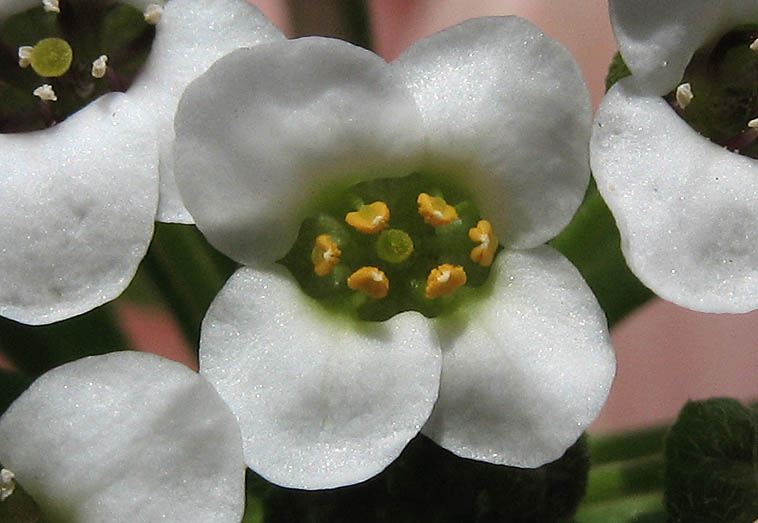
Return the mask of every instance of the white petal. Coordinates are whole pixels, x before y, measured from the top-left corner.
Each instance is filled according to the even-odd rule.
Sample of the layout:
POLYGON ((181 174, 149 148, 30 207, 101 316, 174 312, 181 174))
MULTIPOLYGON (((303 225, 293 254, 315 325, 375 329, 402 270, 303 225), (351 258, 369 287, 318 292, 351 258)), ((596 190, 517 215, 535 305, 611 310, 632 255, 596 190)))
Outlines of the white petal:
POLYGON ((305 38, 286 42, 267 44, 228 55, 188 88, 181 101, 176 120, 176 178, 186 204, 199 227, 214 246, 241 263, 265 265, 282 257, 293 244, 300 224, 317 197, 323 198, 327 189, 376 177, 404 176, 413 172, 422 137, 420 118, 414 104, 404 87, 391 75, 389 66, 373 53, 335 39, 305 38))
POLYGON ((578 66, 568 51, 527 21, 514 17, 491 17, 471 20, 436 34, 414 45, 392 65, 404 75, 424 118, 433 162, 440 169, 465 179, 474 194, 480 195, 479 207, 485 218, 491 221, 503 243, 516 247, 532 247, 551 239, 569 222, 582 200, 589 180, 588 146, 592 115, 590 97, 578 66))
POLYGON ((391 463, 426 421, 437 396, 441 357, 427 320, 418 313, 406 312, 382 323, 359 323, 331 315, 303 294, 283 268, 273 267, 270 273, 243 267, 234 275, 218 295, 203 322, 200 353, 200 371, 217 389, 240 421, 247 464, 269 481, 285 486, 308 489, 330 488, 355 483, 374 476, 391 463))
POLYGON ((139 75, 128 92, 129 96, 146 109, 154 118, 154 125, 160 138, 160 155, 161 189, 158 219, 161 221, 191 223, 192 219, 182 204, 174 179, 173 170, 172 145, 174 139, 173 120, 179 99, 185 87, 220 57, 238 48, 255 46, 260 43, 284 38, 277 28, 256 8, 247 2, 238 0, 173 0, 167 3, 160 21, 156 27, 156 36, 148 59, 139 75))
POLYGON ((0 314, 22 322, 36 324, 52 322, 82 313, 118 296, 129 283, 151 240, 158 194, 156 138, 147 125, 149 120, 122 93, 113 93, 99 99, 50 129, 27 133, 0 135, 0 155, 3 171, 0 187, 0 270, 3 282, 0 288, 0 314))
POLYGON ((148 353, 121 352, 82 359, 59 367, 40 377, 9 409, 0 420, 0 462, 15 473, 17 480, 47 514, 78 522, 111 521, 138 521, 235 522, 240 520, 244 507, 244 468, 239 431, 235 419, 210 385, 198 375, 182 365, 148 353))
POLYGON ((614 31, 623 57, 632 72, 643 80, 655 94, 663 95, 674 89, 680 82, 684 71, 695 51, 699 48, 711 43, 728 31, 738 26, 751 23, 758 23, 758 0, 634 0, 610 0, 610 13, 614 31))
POLYGON ((439 400, 423 432, 444 447, 463 457, 514 466, 535 467, 559 458, 597 416, 608 394, 615 371, 615 359, 603 313, 578 271, 556 251, 547 246, 527 251, 504 251, 496 258, 490 278, 495 278, 491 294, 462 313, 460 318, 440 319, 438 324, 443 354, 443 366, 439 400))
POLYGON ((661 97, 636 95, 628 81, 621 81, 607 95, 599 110, 591 145, 593 170, 601 193, 614 215, 621 234, 622 246, 628 265, 640 280, 663 298, 695 310, 709 312, 744 312, 758 308, 758 162, 717 146, 690 128, 661 97))

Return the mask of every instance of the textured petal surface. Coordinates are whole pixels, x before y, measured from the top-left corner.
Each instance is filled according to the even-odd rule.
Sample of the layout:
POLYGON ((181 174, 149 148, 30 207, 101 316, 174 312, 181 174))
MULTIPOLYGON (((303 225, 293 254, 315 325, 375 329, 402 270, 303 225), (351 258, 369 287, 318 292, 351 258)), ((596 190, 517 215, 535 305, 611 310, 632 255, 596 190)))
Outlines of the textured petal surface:
POLYGON ((233 416, 209 383, 183 365, 148 353, 119 352, 84 359, 58 367, 39 378, 9 409, 0 420, 0 462, 15 473, 17 480, 48 515, 76 522, 129 521, 235 522, 240 520, 244 507, 244 468, 239 429, 233 416))
POLYGON ((200 354, 200 371, 216 388, 240 421, 247 464, 270 481, 284 486, 309 489, 329 488, 359 482, 377 474, 393 461, 426 421, 437 396, 441 357, 426 318, 416 313, 404 313, 382 323, 359 323, 332 316, 300 291, 286 270, 275 267, 268 273, 244 267, 234 274, 212 305, 203 323, 200 354))
POLYGON ((147 118, 120 92, 100 98, 53 128, 29 133, 0 135, 0 156, 4 174, 0 182, 0 268, 3 284, 0 288, 0 314, 25 323, 48 323, 77 315, 117 297, 129 283, 151 240, 158 196, 157 149, 147 118))
POLYGON ((166 6, 162 17, 156 28, 156 35, 150 55, 138 77, 127 93, 151 114, 160 140, 160 159, 161 189, 158 219, 162 221, 191 223, 192 219, 182 204, 174 179, 172 146, 174 137, 173 120, 179 99, 186 86, 201 74, 220 57, 238 48, 255 46, 260 43, 285 38, 276 27, 256 8, 243 0, 171 0, 166 6))
POLYGON ((494 263, 490 278, 495 278, 491 294, 456 318, 440 319, 438 323, 443 356, 443 366, 439 399, 423 432, 444 447, 463 457, 514 466, 535 467, 559 458, 597 416, 608 394, 615 371, 615 358, 603 312, 578 272, 562 255, 547 246, 525 251, 502 252, 494 263))
POLYGON ((552 239, 569 221, 582 201, 589 179, 588 147, 592 114, 589 94, 580 70, 568 51, 525 20, 514 17, 491 17, 471 20, 436 34, 413 46, 392 65, 402 73, 421 110, 427 133, 433 167, 467 181, 473 193, 482 196, 478 204, 484 216, 494 224, 498 235, 505 244, 517 247, 531 247, 552 239))
POLYGON ((690 128, 660 97, 636 95, 630 82, 622 81, 609 92, 599 110, 591 145, 593 170, 600 192, 614 215, 621 234, 622 246, 628 265, 641 280, 663 298, 692 309, 708 312, 744 312, 758 307, 758 162, 730 152, 712 143, 690 128))
POLYGON ((737 26, 752 23, 758 23, 758 0, 610 0, 610 15, 621 53, 630 69, 638 77, 656 94, 663 95, 674 89, 679 83, 686 67, 695 51, 737 26))
POLYGON ((226 56, 189 87, 181 101, 176 120, 176 177, 185 202, 199 227, 214 246, 241 263, 265 265, 282 257, 293 244, 298 229, 314 199, 328 189, 376 177, 404 176, 413 172, 415 155, 421 148, 421 123, 415 105, 402 84, 391 76, 389 66, 374 54, 341 41, 321 38, 307 38, 265 45, 226 56))

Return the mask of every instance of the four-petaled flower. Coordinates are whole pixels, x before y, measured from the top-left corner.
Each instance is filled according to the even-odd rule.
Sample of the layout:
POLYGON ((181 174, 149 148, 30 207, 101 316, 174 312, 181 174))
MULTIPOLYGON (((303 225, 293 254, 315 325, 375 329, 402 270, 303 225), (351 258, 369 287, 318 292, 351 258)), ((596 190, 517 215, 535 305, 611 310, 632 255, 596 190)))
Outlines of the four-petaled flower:
POLYGON ((3 484, 6 497, 13 497, 14 481, 34 500, 47 520, 88 522, 95 521, 126 521, 239 522, 244 510, 244 465, 239 427, 234 417, 212 386, 203 378, 183 365, 152 354, 126 351, 86 358, 57 367, 38 378, 8 409, 0 419, 0 460, 7 479, 3 484))
MULTIPOLYGON (((545 244, 566 225, 582 200, 589 178, 588 158, 591 106, 579 69, 567 51, 523 19, 505 17, 471 20, 419 42, 391 65, 367 51, 338 40, 310 38, 264 44, 227 55, 187 88, 176 113, 175 177, 187 209, 212 244, 243 265, 216 297, 202 325, 200 369, 230 406, 240 423, 247 464, 275 484, 308 489, 325 488, 359 482, 383 470, 419 430, 459 456, 516 466, 535 467, 558 458, 596 416, 607 395, 616 367, 603 313, 575 267, 545 244), (420 171, 437 174, 466 187, 491 226, 504 249, 493 262, 489 279, 474 301, 430 321, 417 312, 405 311, 384 322, 363 322, 328 313, 316 300, 305 295, 287 269, 276 263, 291 247, 315 197, 360 181, 405 176, 420 171)), ((309 261, 328 249, 333 239, 321 239, 302 256, 309 261)), ((399 259, 412 251, 399 234, 399 259)), ((469 249, 485 241, 482 230, 471 243, 469 249)), ((366 204, 364 214, 384 216, 366 204)), ((380 282, 384 272, 366 267, 380 282)), ((461 269, 450 266, 446 280, 461 269)), ((396 215, 386 214, 391 228, 396 215)))
MULTIPOLYGON (((729 31, 758 21, 758 0, 699 1, 610 0, 610 12, 620 51, 632 74, 612 87, 598 110, 591 143, 591 165, 600 192, 616 218, 627 263, 640 280, 665 299, 698 311, 739 313, 758 308, 758 165, 755 160, 732 152, 696 132, 679 115, 693 100, 703 96, 703 84, 683 82, 683 75, 694 54, 701 48, 713 50, 716 42, 729 31), (678 109, 673 108, 661 96, 675 91, 678 109)), ((749 124, 758 114, 747 114, 740 124, 747 133, 742 137, 758 136, 749 124)), ((752 47, 750 39, 744 43, 744 51, 752 47)), ((711 70, 718 68, 717 62, 710 63, 711 70)))
MULTIPOLYGON (((151 240, 160 195, 159 219, 166 221, 189 221, 188 215, 179 201, 172 175, 173 116, 183 88, 218 58, 232 50, 283 37, 257 9, 241 0, 173 0, 166 5, 159 17, 151 15, 157 25, 151 53, 129 91, 104 95, 60 123, 42 131, 0 135, 0 154, 3 170, 0 192, 0 267, 4 276, 0 291, 0 315, 31 324, 50 323, 85 312, 118 296, 130 281, 151 240)), ((20 0, 0 5, 0 20, 41 4, 39 0, 20 0)), ((142 10, 155 3, 144 0, 125 0, 142 10)))

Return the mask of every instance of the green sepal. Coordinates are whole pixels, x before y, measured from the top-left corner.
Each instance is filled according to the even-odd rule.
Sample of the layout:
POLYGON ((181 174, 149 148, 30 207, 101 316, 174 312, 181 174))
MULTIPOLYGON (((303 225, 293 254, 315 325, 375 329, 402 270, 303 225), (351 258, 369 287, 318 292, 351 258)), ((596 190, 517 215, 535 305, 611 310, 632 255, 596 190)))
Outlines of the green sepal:
POLYGON ((670 522, 715 522, 722 521, 751 523, 758 518, 758 411, 757 407, 749 408, 732 399, 720 398, 696 402, 688 402, 682 410, 666 441, 665 492, 665 503, 670 522))

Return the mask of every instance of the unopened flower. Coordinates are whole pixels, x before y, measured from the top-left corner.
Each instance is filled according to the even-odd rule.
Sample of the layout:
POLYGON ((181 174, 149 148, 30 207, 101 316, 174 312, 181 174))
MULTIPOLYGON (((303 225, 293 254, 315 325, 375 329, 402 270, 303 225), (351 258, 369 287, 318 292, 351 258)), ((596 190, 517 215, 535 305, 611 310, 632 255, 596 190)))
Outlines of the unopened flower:
POLYGON ((238 522, 244 510, 244 467, 239 429, 235 418, 210 384, 196 373, 178 363, 148 353, 117 352, 83 359, 53 369, 36 380, 8 409, 0 419, 0 496, 13 497, 18 484, 32 498, 48 521, 137 521, 238 522))
POLYGON ((685 307, 706 312, 744 312, 758 308, 758 162, 758 131, 752 123, 758 115, 758 55, 754 51, 758 18, 758 0, 731 0, 716 2, 610 0, 610 12, 620 51, 632 74, 614 85, 598 110, 591 146, 592 169, 600 192, 616 218, 627 263, 640 280, 660 296, 685 307))
POLYGON ((185 203, 210 243, 245 266, 232 276, 215 300, 202 324, 200 372, 212 382, 240 421, 247 464, 270 481, 290 487, 318 489, 360 482, 384 469, 420 430, 459 456, 531 468, 559 458, 597 414, 609 390, 615 363, 602 311, 574 266, 544 243, 565 227, 581 201, 589 178, 588 159, 591 107, 581 73, 568 52, 527 22, 517 18, 485 18, 467 22, 419 42, 393 63, 337 39, 309 38, 266 44, 226 55, 188 87, 177 109, 175 173, 185 203))
MULTIPOLYGON (((170 147, 173 137, 173 117, 182 89, 216 59, 233 49, 283 37, 268 20, 244 0, 171 0, 154 28, 144 24, 144 31, 156 33, 149 56, 127 92, 104 94, 60 122, 56 110, 69 104, 57 100, 83 97, 107 84, 114 90, 122 90, 119 56, 110 56, 107 67, 101 53, 89 57, 84 50, 56 36, 19 46, 19 61, 44 77, 36 91, 28 93, 27 114, 50 127, 36 131, 0 134, 0 155, 3 171, 0 193, 0 267, 4 276, 0 292, 0 315, 31 324, 49 323, 80 314, 118 296, 130 281, 151 240, 160 195, 159 220, 190 221, 180 201, 173 180, 170 147)), ((20 0, 0 5, 0 23, 27 9, 43 9, 40 0, 20 0)), ((52 17, 52 23, 81 23, 81 18, 49 10, 39 16, 52 17)), ((93 9, 89 2, 66 2, 61 9, 93 9)), ((143 11, 149 3, 142 0, 124 0, 128 4, 143 11)), ((116 3, 102 12, 124 14, 116 3)), ((1 120, 13 128, 14 118, 1 120)), ((20 74, 36 74, 25 68, 20 74)))

